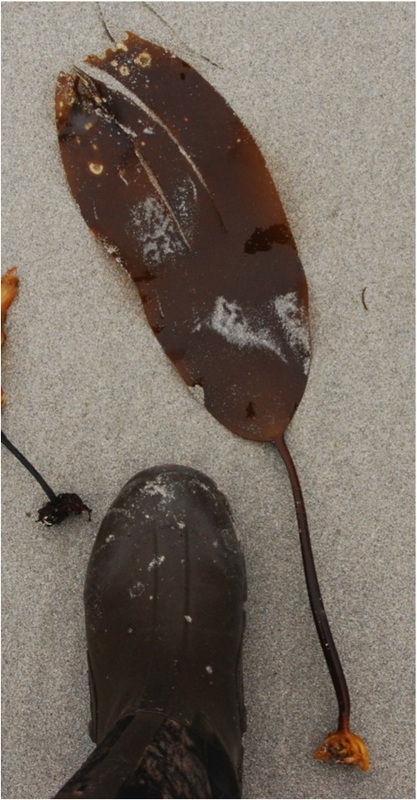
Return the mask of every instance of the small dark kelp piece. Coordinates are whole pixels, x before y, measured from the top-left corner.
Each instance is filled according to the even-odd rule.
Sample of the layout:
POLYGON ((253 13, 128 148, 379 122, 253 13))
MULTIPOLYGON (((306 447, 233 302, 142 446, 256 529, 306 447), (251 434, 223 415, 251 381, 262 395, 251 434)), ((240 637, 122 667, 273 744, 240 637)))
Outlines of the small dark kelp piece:
POLYGON ((50 501, 38 511, 38 521, 49 527, 60 524, 68 517, 72 515, 79 516, 85 511, 87 512, 89 521, 91 521, 91 516, 92 510, 88 508, 77 494, 73 493, 63 493, 56 496, 56 499, 50 501))
POLYGON ((354 756, 346 743, 349 733, 349 694, 324 611, 313 562, 305 511, 297 475, 283 435, 304 393, 310 365, 310 338, 308 322, 308 295, 306 279, 282 205, 262 155, 252 136, 221 96, 193 68, 170 53, 130 33, 124 41, 106 51, 104 57, 89 56, 83 68, 58 77, 56 96, 56 118, 62 159, 71 190, 90 229, 136 282, 149 322, 159 342, 189 387, 199 386, 208 412, 229 429, 244 438, 273 443, 282 455, 290 477, 295 500, 305 572, 313 615, 339 703, 339 730, 316 755, 325 760, 330 757, 368 769, 365 757, 354 756), (334 740, 343 733, 343 744, 334 740))
POLYGON ((1 431, 1 442, 15 457, 35 479, 42 488, 49 499, 47 504, 38 510, 38 521, 49 527, 60 524, 68 517, 72 515, 79 515, 86 510, 90 521, 92 510, 88 508, 77 494, 73 493, 62 493, 57 495, 43 477, 33 465, 13 444, 3 431, 1 431))

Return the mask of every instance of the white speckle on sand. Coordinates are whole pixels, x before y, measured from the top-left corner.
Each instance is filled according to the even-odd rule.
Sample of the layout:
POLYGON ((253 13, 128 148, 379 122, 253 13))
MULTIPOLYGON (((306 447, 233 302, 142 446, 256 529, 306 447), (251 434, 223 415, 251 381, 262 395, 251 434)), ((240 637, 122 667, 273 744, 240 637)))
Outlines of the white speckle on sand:
POLYGON ((216 540, 218 539, 214 540, 213 545, 214 548, 217 548, 218 546, 218 540, 216 540))
POLYGON ((222 336, 229 342, 236 345, 240 348, 245 347, 254 347, 269 350, 275 353, 281 360, 286 361, 285 357, 278 342, 274 341, 269 331, 265 328, 260 327, 256 330, 254 326, 250 324, 244 315, 241 307, 235 302, 228 302, 223 296, 216 299, 214 310, 208 322, 209 327, 210 327, 222 336))
POLYGON ((115 540, 115 536, 114 534, 110 534, 105 538, 106 543, 108 543, 115 540))
POLYGON ((274 306, 280 322, 287 342, 292 351, 298 355, 303 359, 304 369, 305 374, 308 374, 310 363, 310 340, 308 322, 304 309, 300 306, 297 296, 295 292, 291 292, 276 297, 274 301, 274 306))
POLYGON ((185 615, 184 618, 187 621, 185 622, 191 623, 192 621, 192 617, 188 615, 185 615))
POLYGON ((206 668, 205 667, 207 673, 211 675, 212 673, 213 675, 213 667, 211 665, 207 665, 206 668))
POLYGON ((129 589, 129 594, 131 598, 139 597, 144 591, 145 587, 144 584, 139 581, 131 587, 129 589))
POLYGON ((150 571, 160 566, 165 560, 165 555, 160 555, 162 556, 155 556, 149 564, 148 567, 148 571, 150 571))

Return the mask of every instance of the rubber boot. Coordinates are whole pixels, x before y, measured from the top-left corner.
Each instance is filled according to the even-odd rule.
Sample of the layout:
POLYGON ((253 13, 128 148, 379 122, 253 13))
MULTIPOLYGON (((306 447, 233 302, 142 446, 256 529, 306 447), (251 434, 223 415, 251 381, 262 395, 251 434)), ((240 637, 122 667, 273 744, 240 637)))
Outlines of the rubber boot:
POLYGON ((211 480, 201 473, 182 466, 161 466, 138 473, 124 487, 103 519, 90 559, 85 584, 85 613, 92 717, 89 730, 97 749, 55 797, 115 798, 128 777, 139 767, 146 749, 168 719, 185 727, 196 743, 214 798, 241 798, 242 758, 242 735, 245 729, 241 658, 246 588, 244 560, 234 529, 229 504, 211 480))

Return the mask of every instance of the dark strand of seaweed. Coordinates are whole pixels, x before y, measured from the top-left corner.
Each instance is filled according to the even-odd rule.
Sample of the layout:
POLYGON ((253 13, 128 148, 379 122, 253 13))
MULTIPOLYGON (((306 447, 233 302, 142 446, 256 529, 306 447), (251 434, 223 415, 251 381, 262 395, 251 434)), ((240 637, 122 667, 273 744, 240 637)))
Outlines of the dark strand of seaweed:
POLYGON ((1 431, 1 443, 6 446, 6 447, 30 473, 40 485, 50 500, 55 502, 57 499, 57 495, 41 475, 25 457, 10 441, 3 431, 1 431))
POLYGON ((102 7, 100 2, 97 3, 102 24, 107 35, 113 45, 116 45, 117 43, 115 39, 112 35, 107 24, 102 7))
POLYGON ((330 628, 322 599, 314 561, 305 507, 301 487, 293 461, 283 436, 273 442, 278 449, 286 467, 291 484, 296 510, 304 569, 309 599, 311 608, 319 639, 334 687, 339 707, 339 731, 349 731, 350 705, 349 690, 330 628))

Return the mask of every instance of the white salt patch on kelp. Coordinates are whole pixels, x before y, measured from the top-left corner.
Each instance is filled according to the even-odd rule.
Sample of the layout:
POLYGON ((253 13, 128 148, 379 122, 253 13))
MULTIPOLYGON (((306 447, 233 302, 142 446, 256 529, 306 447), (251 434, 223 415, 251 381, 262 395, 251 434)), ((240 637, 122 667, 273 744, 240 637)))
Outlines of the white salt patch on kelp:
POLYGON ((160 555, 162 556, 155 556, 149 564, 148 567, 148 571, 150 571, 160 566, 165 560, 165 555, 160 555))
POLYGON ((133 138, 137 138, 137 133, 130 128, 130 127, 123 124, 118 120, 114 118, 115 123, 130 137, 133 138))
POLYGON ((144 592, 145 588, 144 584, 139 581, 138 582, 133 585, 133 586, 129 588, 129 594, 132 599, 136 597, 138 597, 144 592))
POLYGON ((172 207, 170 202, 161 185, 155 172, 145 158, 140 148, 136 148, 135 153, 151 184, 155 190, 160 202, 161 202, 166 214, 168 212, 170 219, 176 228, 186 247, 189 251, 190 246, 185 233, 181 225, 178 215, 172 207))
POLYGON ((205 320, 202 321, 200 314, 195 308, 193 308, 192 313, 192 334, 201 330, 202 326, 205 322, 205 320))
POLYGON ((184 254, 186 251, 186 247, 176 227, 172 217, 165 206, 154 197, 148 196, 146 200, 135 205, 131 210, 129 224, 137 235, 142 251, 144 260, 146 264, 158 265, 165 259, 171 255, 184 254))
POLYGON ((249 322, 244 315, 242 308, 235 302, 228 302, 223 296, 216 299, 214 310, 208 322, 209 326, 229 342, 236 345, 240 348, 245 347, 252 347, 269 350, 276 354, 280 359, 286 362, 286 359, 278 342, 274 341, 269 331, 265 328, 260 327, 256 329, 254 325, 249 322))
POLYGON ((274 301, 274 306, 285 336, 287 342, 292 351, 303 359, 304 369, 305 374, 308 374, 310 363, 310 337, 307 317, 305 312, 298 302, 298 298, 295 292, 291 292, 276 297, 274 301))
POLYGON ((197 213, 197 188, 190 176, 186 176, 179 184, 176 188, 173 194, 172 204, 172 208, 179 223, 181 228, 185 234, 187 242, 190 245, 194 237, 196 215, 197 213))

